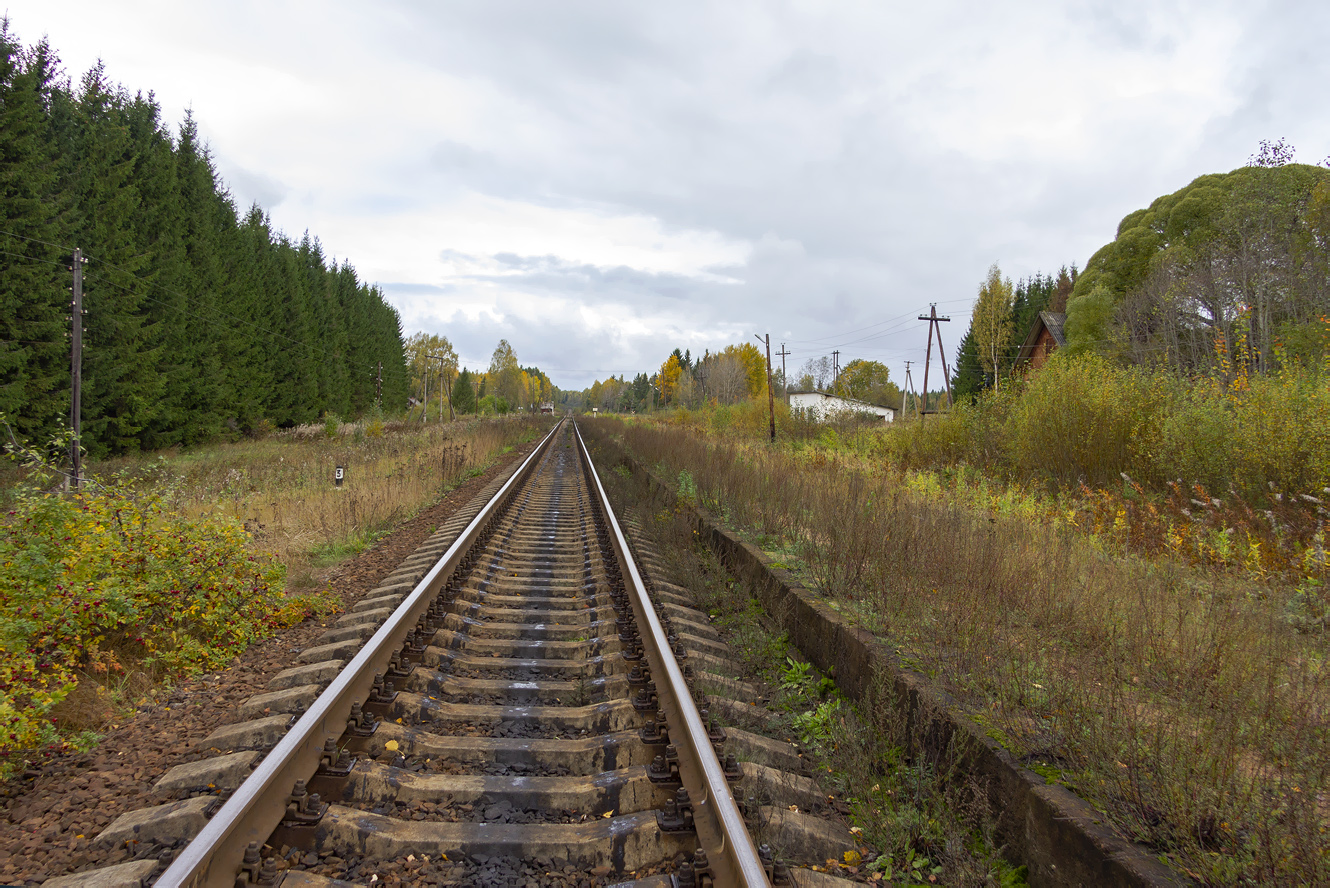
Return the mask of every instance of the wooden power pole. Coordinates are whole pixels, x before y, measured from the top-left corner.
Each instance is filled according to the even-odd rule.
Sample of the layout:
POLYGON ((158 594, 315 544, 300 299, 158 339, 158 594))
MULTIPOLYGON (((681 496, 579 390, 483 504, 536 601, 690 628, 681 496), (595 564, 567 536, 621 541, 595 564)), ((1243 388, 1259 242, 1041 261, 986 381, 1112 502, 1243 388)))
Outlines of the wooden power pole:
POLYGON ((936 313, 936 304, 931 304, 929 316, 920 315, 917 319, 929 321, 929 336, 926 357, 923 388, 924 408, 921 412, 921 416, 929 412, 927 408, 927 400, 929 396, 928 383, 928 375, 931 362, 931 352, 934 330, 936 329, 939 353, 944 371, 944 381, 947 394, 947 405, 949 409, 953 403, 948 369, 943 349, 939 323, 951 321, 949 317, 939 317, 936 313))
POLYGON ((763 337, 754 335, 759 341, 765 343, 766 353, 768 400, 769 402, 769 433, 770 441, 774 442, 775 438, 774 405, 774 396, 772 388, 770 338, 769 333, 763 337))
POLYGON ((905 361, 905 371, 904 388, 902 394, 902 420, 907 419, 909 403, 913 403, 916 409, 916 415, 921 415, 918 401, 918 397, 914 390, 910 369, 911 361, 905 361))
POLYGON ((72 281, 71 382, 71 425, 73 437, 71 447, 72 485, 77 490, 81 485, 82 454, 81 449, 81 368, 82 346, 82 268, 86 261, 80 249, 75 248, 72 257, 72 281))
POLYGON ((428 419, 428 396, 429 384, 428 361, 425 362, 424 383, 424 397, 422 415, 422 423, 427 423, 428 419))
POLYGON ((787 350, 784 342, 781 345, 781 351, 777 353, 781 358, 782 362, 782 377, 783 399, 787 405, 789 401, 788 381, 785 358, 792 353, 787 350))
MULTIPOLYGON (((448 378, 446 366, 446 356, 441 354, 427 353, 427 358, 436 359, 440 361, 441 374, 441 380, 446 390, 446 396, 448 401, 449 415, 450 421, 456 419, 452 403, 451 386, 451 382, 448 378)), ((439 407, 440 423, 443 419, 443 405, 441 400, 439 407)))

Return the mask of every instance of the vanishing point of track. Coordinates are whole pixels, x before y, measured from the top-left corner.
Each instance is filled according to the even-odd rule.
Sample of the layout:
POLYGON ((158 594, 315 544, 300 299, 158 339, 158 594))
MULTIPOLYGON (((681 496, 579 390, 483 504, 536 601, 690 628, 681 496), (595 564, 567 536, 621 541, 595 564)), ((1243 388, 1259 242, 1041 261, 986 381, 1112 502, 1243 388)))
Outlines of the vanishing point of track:
MULTIPOLYGON (((566 421, 557 425, 478 514, 157 881, 158 886, 274 885, 280 876, 273 857, 310 853, 356 863, 343 878, 362 878, 376 861, 410 855, 466 862, 475 883, 504 884, 552 869, 651 884, 768 885, 772 863, 755 849, 729 788, 715 733, 700 714, 577 429, 566 421)), ((293 885, 329 884, 289 872, 293 885)))

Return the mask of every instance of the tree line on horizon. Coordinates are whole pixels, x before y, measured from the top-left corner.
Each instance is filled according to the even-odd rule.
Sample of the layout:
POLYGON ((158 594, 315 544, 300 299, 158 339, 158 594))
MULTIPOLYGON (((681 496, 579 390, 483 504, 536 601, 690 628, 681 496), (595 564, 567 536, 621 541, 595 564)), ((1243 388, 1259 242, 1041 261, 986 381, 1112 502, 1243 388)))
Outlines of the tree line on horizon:
MULTIPOLYGON (((752 343, 731 344, 714 353, 707 349, 701 357, 692 356, 690 350, 675 348, 653 373, 640 372, 630 382, 624 375, 596 381, 584 391, 562 393, 562 403, 565 407, 620 412, 643 412, 664 408, 694 409, 707 406, 727 406, 767 397, 767 366, 765 354, 752 343)), ((836 374, 829 356, 810 358, 788 377, 789 390, 816 390, 867 403, 901 409, 902 391, 889 377, 889 369, 879 362, 865 359, 852 359, 836 374)), ((783 397, 788 384, 781 367, 771 368, 771 389, 778 399, 783 397)))
POLYGON ((514 349, 506 339, 501 339, 493 352, 488 370, 476 370, 460 367, 459 358, 450 340, 443 334, 418 332, 407 338, 405 346, 412 406, 420 406, 420 421, 428 421, 430 417, 452 418, 458 415, 483 415, 538 410, 542 404, 554 404, 558 391, 546 374, 535 366, 520 366, 514 349))
POLYGON ((24 47, 0 19, 0 407, 15 436, 42 441, 70 424, 70 263, 74 246, 87 257, 83 280, 82 444, 93 456, 200 443, 313 421, 326 414, 355 416, 379 404, 395 410, 406 405, 408 384, 399 314, 378 288, 360 281, 351 263, 330 257, 307 231, 298 241, 275 229, 260 206, 239 213, 189 112, 173 136, 152 93, 134 93, 109 81, 100 62, 73 84, 46 40, 24 47))

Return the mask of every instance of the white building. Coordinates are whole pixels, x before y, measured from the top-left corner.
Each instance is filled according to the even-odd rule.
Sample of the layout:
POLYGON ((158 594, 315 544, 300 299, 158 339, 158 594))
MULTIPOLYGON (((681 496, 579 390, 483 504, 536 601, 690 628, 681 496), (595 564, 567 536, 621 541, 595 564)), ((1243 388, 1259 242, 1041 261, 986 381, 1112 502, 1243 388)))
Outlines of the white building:
POLYGON ((893 422, 896 412, 893 408, 879 406, 856 400, 841 397, 814 390, 815 391, 789 391, 789 402, 791 411, 804 411, 817 421, 824 421, 848 414, 867 413, 880 417, 884 422, 893 422))

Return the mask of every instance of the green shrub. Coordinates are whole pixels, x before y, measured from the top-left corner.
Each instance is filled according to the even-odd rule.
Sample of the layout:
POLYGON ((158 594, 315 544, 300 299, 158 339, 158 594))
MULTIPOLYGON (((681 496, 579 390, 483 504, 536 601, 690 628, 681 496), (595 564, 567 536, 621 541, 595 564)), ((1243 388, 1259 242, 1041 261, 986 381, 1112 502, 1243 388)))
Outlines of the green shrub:
POLYGON ((381 408, 376 405, 368 414, 365 421, 365 435, 370 438, 382 438, 386 430, 385 417, 381 408))
POLYGON ((1156 379, 1134 370, 1119 368, 1098 357, 1088 356, 1078 359, 1055 359, 1032 376, 1009 413, 1005 437, 1011 468, 1018 477, 1048 481, 1067 488, 1081 483, 1099 486, 1115 483, 1121 474, 1135 469, 1141 456, 1148 454, 1162 390, 1156 379))
POLYGON ((1250 495, 1261 495, 1272 483, 1276 490, 1291 494, 1319 495, 1330 483, 1330 381, 1322 374, 1294 366, 1276 375, 1252 378, 1249 391, 1239 391, 1233 397, 1235 416, 1233 454, 1235 485, 1250 495))
POLYGON ((889 460, 908 468, 928 468, 966 464, 1003 473, 1007 471, 1007 450, 1004 444, 1007 431, 1004 427, 1016 396, 1016 387, 1009 387, 998 393, 985 392, 976 404, 960 403, 947 413, 930 415, 921 422, 900 423, 882 435, 880 452, 889 460))
POLYGON ((1176 386, 1170 403, 1160 419, 1156 446, 1149 460, 1149 468, 1141 467, 1132 474, 1160 483, 1177 480, 1189 485, 1199 483, 1209 490, 1224 491, 1233 479, 1233 455, 1237 420, 1230 400, 1218 381, 1200 380, 1194 386, 1176 386))
POLYGON ((283 567, 254 551, 240 522, 211 518, 194 520, 167 512, 158 497, 137 493, 127 481, 104 486, 95 483, 72 497, 28 490, 18 494, 0 530, 0 756, 50 740, 50 710, 73 690, 82 673, 120 673, 136 662, 174 673, 219 667, 252 641, 304 616, 299 602, 282 599, 283 567))

